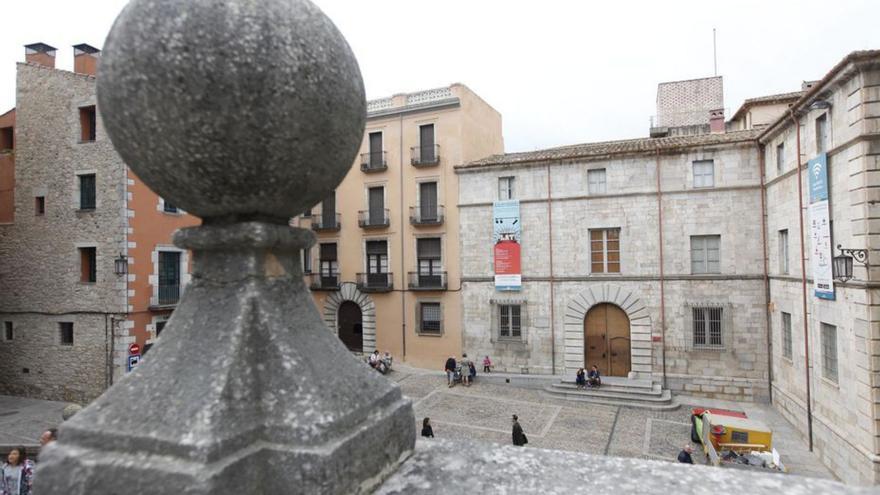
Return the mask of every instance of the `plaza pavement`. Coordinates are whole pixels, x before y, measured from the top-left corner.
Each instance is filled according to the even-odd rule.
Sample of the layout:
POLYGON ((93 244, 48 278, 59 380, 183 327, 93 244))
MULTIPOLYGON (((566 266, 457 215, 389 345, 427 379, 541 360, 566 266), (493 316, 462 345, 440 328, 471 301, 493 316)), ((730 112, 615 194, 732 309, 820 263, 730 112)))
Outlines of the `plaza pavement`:
MULTIPOLYGON (((435 437, 484 441, 507 445, 511 444, 511 415, 516 413, 529 441, 528 448, 548 448, 595 454, 652 459, 674 462, 682 447, 690 442, 690 407, 721 407, 745 411, 750 418, 762 421, 774 431, 774 443, 790 473, 819 478, 836 479, 809 449, 799 433, 768 405, 710 400, 694 397, 678 396, 682 406, 674 411, 657 411, 570 401, 553 397, 538 389, 511 386, 493 376, 492 384, 479 378, 471 387, 456 386, 448 389, 444 373, 397 366, 389 377, 400 385, 403 393, 413 401, 418 432, 424 417, 430 417, 435 437)), ((701 449, 694 444, 696 462, 701 462, 703 457, 701 449)))
MULTIPOLYGON (((467 439, 509 445, 511 441, 511 414, 517 414, 529 441, 528 448, 545 448, 597 454, 674 461, 678 453, 690 439, 689 404, 743 410, 752 418, 765 422, 774 431, 774 443, 790 473, 807 476, 834 479, 832 475, 808 449, 800 435, 769 405, 718 401, 679 396, 682 407, 673 411, 652 411, 627 407, 610 406, 568 401, 551 396, 538 389, 505 384, 497 373, 490 384, 481 373, 471 387, 458 386, 449 389, 443 372, 417 369, 396 365, 389 377, 400 385, 403 393, 413 401, 417 431, 421 429, 422 418, 430 416, 436 438, 467 439)), ((6 396, 0 396, 0 446, 24 445, 28 447, 37 445, 39 436, 45 429, 56 426, 61 422, 61 411, 67 403, 6 396)), ((703 456, 695 455, 695 461, 700 462, 703 456)), ((694 445, 696 453, 702 452, 694 445)))

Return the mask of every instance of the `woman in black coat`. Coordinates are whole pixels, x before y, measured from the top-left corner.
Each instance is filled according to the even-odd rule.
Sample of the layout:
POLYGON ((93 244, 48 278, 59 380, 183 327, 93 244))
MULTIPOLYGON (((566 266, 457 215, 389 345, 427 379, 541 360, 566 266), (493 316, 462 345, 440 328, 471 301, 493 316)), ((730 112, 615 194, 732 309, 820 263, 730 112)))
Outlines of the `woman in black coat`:
POLYGON ((433 438, 434 437, 433 430, 430 424, 430 419, 426 416, 423 421, 423 427, 421 432, 421 436, 425 437, 429 437, 433 438))

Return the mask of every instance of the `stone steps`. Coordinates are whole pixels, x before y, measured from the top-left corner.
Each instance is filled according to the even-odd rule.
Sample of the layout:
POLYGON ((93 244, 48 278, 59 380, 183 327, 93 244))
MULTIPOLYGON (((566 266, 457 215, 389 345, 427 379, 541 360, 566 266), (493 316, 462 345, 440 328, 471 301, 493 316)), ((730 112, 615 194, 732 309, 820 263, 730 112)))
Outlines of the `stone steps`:
POLYGON ((649 380, 628 380, 623 378, 609 377, 603 377, 603 382, 601 387, 593 389, 589 388, 582 390, 577 388, 573 382, 565 381, 554 383, 544 387, 544 391, 553 396, 568 400, 615 406, 621 406, 655 410, 676 410, 680 405, 674 398, 671 391, 661 389, 660 384, 654 383, 649 380))

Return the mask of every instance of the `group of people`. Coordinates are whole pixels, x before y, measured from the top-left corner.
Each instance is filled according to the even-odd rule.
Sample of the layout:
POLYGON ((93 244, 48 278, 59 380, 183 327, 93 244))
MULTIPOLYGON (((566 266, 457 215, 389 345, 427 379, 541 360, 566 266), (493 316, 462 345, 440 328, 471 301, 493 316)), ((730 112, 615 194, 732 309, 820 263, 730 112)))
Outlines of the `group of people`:
MULTIPOLYGON (((463 353, 461 360, 457 361, 454 356, 450 356, 446 361, 444 368, 448 379, 448 386, 453 387, 459 380, 465 386, 470 386, 477 374, 476 367, 473 361, 468 358, 466 353, 463 353)), ((483 371, 488 373, 491 369, 492 363, 488 355, 483 360, 483 371)))
MULTIPOLYGON (((518 417, 515 413, 512 417, 512 440, 514 446, 523 446, 527 444, 528 440, 521 426, 518 421, 518 417)), ((424 417, 422 424, 421 437, 434 438, 434 432, 429 417, 424 417)))
MULTIPOLYGON (((33 483, 34 468, 34 464, 32 460, 28 458, 27 450, 23 447, 14 447, 9 451, 6 461, 0 465, 0 495, 30 495, 33 483)), ((40 445, 44 446, 56 440, 57 438, 57 430, 53 428, 44 432, 40 437, 40 445)))
POLYGON ((391 369, 392 365, 392 358, 389 352, 387 351, 383 354, 385 355, 380 357, 379 350, 374 350, 374 352, 369 356, 368 360, 368 364, 374 369, 384 374, 388 373, 391 369))
POLYGON ((601 385, 601 377, 597 366, 593 365, 588 373, 584 368, 579 368, 576 374, 576 386, 578 389, 597 388, 601 385))

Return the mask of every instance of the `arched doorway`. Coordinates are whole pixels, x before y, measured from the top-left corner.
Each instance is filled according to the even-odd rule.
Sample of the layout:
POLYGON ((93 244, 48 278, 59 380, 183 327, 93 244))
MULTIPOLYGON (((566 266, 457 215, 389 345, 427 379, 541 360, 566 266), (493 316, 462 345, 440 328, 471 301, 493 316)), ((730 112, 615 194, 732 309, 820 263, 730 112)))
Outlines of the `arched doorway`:
POLYGON ((599 367, 601 373, 608 376, 616 376, 627 377, 631 369, 630 328, 628 316, 620 307, 612 304, 602 303, 594 306, 588 311, 584 319, 584 342, 585 366, 588 368, 595 364, 599 367))
POLYGON ((338 329, 338 336, 343 343, 351 352, 363 352, 363 335, 362 312, 360 307, 355 303, 351 301, 345 301, 339 306, 337 319, 338 329))

